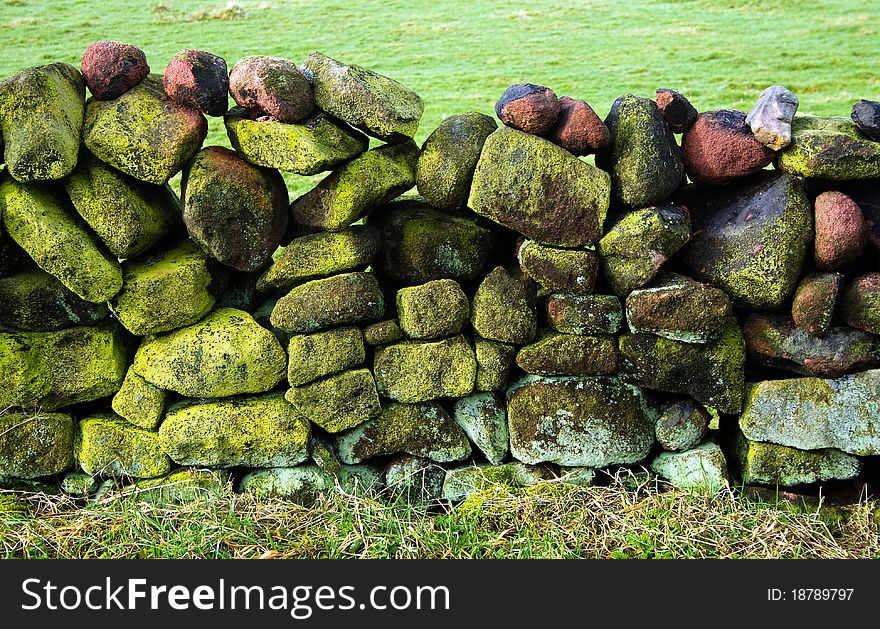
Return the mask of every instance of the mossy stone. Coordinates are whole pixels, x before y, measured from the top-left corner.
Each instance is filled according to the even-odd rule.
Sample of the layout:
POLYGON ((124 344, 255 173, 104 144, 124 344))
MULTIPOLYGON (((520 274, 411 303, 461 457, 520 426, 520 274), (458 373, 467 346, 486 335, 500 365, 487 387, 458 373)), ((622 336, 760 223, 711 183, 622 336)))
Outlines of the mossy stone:
POLYGON ((792 175, 832 180, 847 180, 862 179, 880 176, 880 144, 865 138, 859 131, 857 126, 848 118, 824 118, 803 115, 794 117, 791 127, 792 131, 791 145, 779 152, 775 164, 776 168, 792 175))
POLYGON ((623 308, 619 298, 614 295, 581 295, 554 293, 547 297, 545 308, 549 327, 561 333, 594 335, 615 334, 620 330, 623 319, 623 308))
POLYGON ((412 505, 428 506, 440 499, 446 470, 438 464, 426 458, 407 455, 403 455, 393 459, 385 469, 385 479, 386 492, 393 498, 412 505))
POLYGON ((69 472, 61 479, 61 488, 64 493, 74 497, 84 498, 94 494, 97 490, 99 485, 98 479, 91 475, 81 472, 69 472))
POLYGON ((85 81, 77 68, 65 63, 56 63, 26 69, 0 82, 0 134, 2 138, 3 158, 12 177, 21 182, 61 179, 69 174, 77 163, 85 106, 85 81))
POLYGON ((63 413, 23 412, 7 412, 0 413, 0 477, 11 477, 29 479, 57 474, 69 469, 74 465, 75 422, 71 416, 63 413))
POLYGON ((594 251, 579 249, 565 249, 548 246, 526 239, 518 248, 517 253, 520 268, 543 288, 550 291, 586 295, 592 293, 598 269, 598 258, 594 251))
POLYGON ((110 254, 74 211, 61 191, 51 184, 40 183, 22 184, 4 175, 0 181, 0 212, 5 230, 12 238, 41 268, 57 278, 69 289, 84 300, 94 303, 106 302, 118 292, 122 284, 122 272, 118 260, 110 254))
POLYGON ((111 408, 115 413, 135 426, 148 430, 155 430, 163 417, 165 409, 166 395, 165 391, 151 384, 133 370, 129 368, 121 387, 112 399, 111 408))
POLYGON ((511 489, 530 486, 553 478, 553 473, 544 465, 529 465, 518 462, 503 464, 468 466, 447 470, 443 483, 442 492, 442 497, 447 500, 455 502, 493 486, 499 485, 511 489))
POLYGON ((375 381, 371 372, 366 369, 357 369, 343 372, 300 386, 290 388, 285 395, 286 399, 304 416, 329 433, 335 433, 355 427, 379 415, 381 408, 375 381))
POLYGON ((655 436, 662 447, 668 451, 681 451, 688 450, 698 445, 706 434, 710 420, 710 414, 701 404, 689 399, 684 399, 667 404, 662 409, 655 425, 655 436))
POLYGON ((514 345, 494 341, 475 336, 474 341, 477 364, 475 387, 476 391, 499 391, 506 388, 510 371, 514 363, 517 349, 514 345))
POLYGON ((214 279, 208 257, 190 240, 186 240, 157 252, 141 260, 123 262, 123 289, 115 296, 110 305, 115 315, 126 329, 133 334, 141 336, 165 332, 193 324, 209 313, 216 301, 211 291, 214 279))
POLYGON ((153 74, 147 77, 137 85, 114 100, 104 101, 91 98, 87 101, 83 130, 83 143, 94 155, 107 164, 137 179, 155 184, 165 184, 199 149, 207 134, 207 122, 204 116, 196 110, 180 106, 165 94, 161 76, 153 74))
POLYGON ((335 494, 340 491, 349 495, 364 496, 376 493, 382 488, 381 471, 369 466, 361 465, 343 466, 337 474, 331 474, 314 465, 301 465, 296 467, 255 470, 245 475, 239 485, 239 492, 251 494, 261 499, 278 498, 286 500, 305 506, 312 506, 321 495, 335 494))
POLYGON ((506 127, 500 127, 486 139, 474 174, 468 204, 475 212, 539 242, 565 247, 575 247, 595 242, 601 234, 609 203, 611 185, 608 174, 581 160, 548 140, 506 127))
POLYGON ((125 493, 133 494, 139 502, 158 505, 177 505, 198 502, 215 502, 223 497, 226 492, 229 481, 228 475, 216 470, 204 469, 185 468, 173 471, 166 476, 160 478, 139 480, 125 489, 125 493))
POLYGON ((559 480, 564 484, 582 487, 592 486, 596 479, 596 472, 593 468, 580 466, 561 466, 559 472, 560 473, 559 480))
POLYGON ((839 317, 849 325, 868 332, 874 335, 880 335, 880 273, 872 273, 852 279, 845 287, 840 298, 839 317))
POLYGON ((79 436, 76 448, 77 459, 83 471, 93 476, 147 478, 153 478, 167 474, 171 468, 171 461, 160 446, 159 434, 144 430, 133 425, 113 414, 99 414, 83 418, 79 424, 79 436))
POLYGON ((465 434, 442 407, 436 401, 417 404, 390 403, 378 417, 336 437, 337 452, 344 463, 355 464, 371 458, 400 453, 405 453, 426 458, 439 463, 466 459, 471 453, 471 446, 465 434))
POLYGON ((309 458, 322 470, 331 474, 336 474, 342 469, 342 464, 336 453, 335 448, 331 442, 323 436, 320 436, 313 432, 309 441, 309 458))
POLYGON ((367 345, 374 346, 390 344, 403 339, 404 335, 396 319, 391 319, 382 321, 364 327, 363 332, 364 341, 367 345))
POLYGON ((506 406, 496 393, 490 392, 479 392, 457 400, 454 407, 454 420, 465 432, 473 444, 477 446, 491 464, 496 465, 502 462, 507 456, 509 447, 506 406))
POLYGON ((281 393, 198 402, 184 402, 169 408, 159 430, 159 444, 176 464, 215 467, 284 467, 296 465, 308 459, 308 444, 310 433, 310 425, 307 419, 286 402, 281 393))
POLYGON ((362 364, 365 359, 365 351, 363 335, 359 328, 352 327, 343 327, 324 332, 291 336, 288 347, 288 381, 292 387, 300 386, 325 376, 335 374, 362 364))
POLYGON ((9 277, 0 279, 0 326, 27 331, 51 331, 79 325, 89 325, 105 319, 110 314, 105 304, 98 304, 85 301, 67 288, 55 277, 38 268, 30 268, 9 277))
POLYGON ((524 372, 545 375, 599 375, 615 373, 617 366, 617 345, 614 337, 607 335, 599 336, 567 334, 544 330, 536 341, 521 348, 516 357, 516 363, 524 372))
POLYGON ((474 350, 464 336, 460 335, 438 341, 407 341, 379 347, 375 351, 374 370, 378 392, 382 396, 396 401, 410 403, 427 401, 442 397, 460 397, 470 394, 474 388, 476 373, 476 359, 474 350))
POLYGON ((396 302, 400 329, 411 339, 430 339, 455 335, 462 331, 469 319, 470 307, 467 296, 455 280, 444 279, 428 282, 419 286, 402 288, 397 293, 396 302))
POLYGON ((838 298, 844 279, 843 274, 828 272, 815 272, 802 277, 794 294, 791 312, 794 323, 812 336, 821 337, 825 335, 829 329, 837 307, 838 298))
POLYGON ((823 449, 807 451, 776 444, 751 441, 739 434, 736 443, 736 457, 743 483, 789 486, 833 480, 845 480, 856 478, 862 470, 862 461, 857 457, 835 449, 823 449))
POLYGON ((664 452, 658 455, 651 463, 652 470, 669 481, 673 485, 681 489, 705 491, 711 493, 717 493, 729 485, 729 477, 726 459, 720 447, 715 442, 708 442, 689 450, 678 452, 664 452))
POLYGON ((272 389, 284 378, 287 368, 287 356, 279 342, 271 332, 262 327, 246 312, 225 308, 216 310, 196 324, 159 336, 149 337, 136 352, 133 365, 135 371, 155 386, 191 397, 223 397, 251 393, 261 393, 272 389))
POLYGON ((225 126, 231 145, 249 162, 255 165, 303 175, 314 175, 333 168, 356 157, 368 149, 368 139, 342 122, 322 113, 317 114, 300 123, 293 124, 272 120, 252 120, 243 108, 235 107, 224 116, 225 126))
POLYGON ((499 266, 492 270, 480 284, 475 294, 471 309, 471 323, 475 331, 484 338, 506 343, 519 344, 527 343, 533 339, 537 330, 536 285, 526 276, 516 276, 499 266))
POLYGON ((420 195, 432 205, 438 208, 452 211, 459 210, 466 204, 475 169, 484 144, 488 136, 498 127, 493 117, 477 112, 466 112, 447 117, 428 137, 423 144, 416 171, 416 184, 420 195))

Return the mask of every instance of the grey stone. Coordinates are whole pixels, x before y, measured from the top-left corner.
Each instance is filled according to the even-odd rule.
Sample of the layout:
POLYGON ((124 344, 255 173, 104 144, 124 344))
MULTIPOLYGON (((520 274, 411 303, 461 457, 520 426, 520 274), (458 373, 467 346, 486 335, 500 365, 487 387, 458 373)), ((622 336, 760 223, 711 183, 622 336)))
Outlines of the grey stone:
POLYGON ((779 86, 770 86, 763 91, 756 104, 746 117, 746 122, 750 127, 756 139, 769 148, 778 151, 789 145, 791 141, 791 123, 797 111, 799 103, 797 96, 785 87, 779 86))

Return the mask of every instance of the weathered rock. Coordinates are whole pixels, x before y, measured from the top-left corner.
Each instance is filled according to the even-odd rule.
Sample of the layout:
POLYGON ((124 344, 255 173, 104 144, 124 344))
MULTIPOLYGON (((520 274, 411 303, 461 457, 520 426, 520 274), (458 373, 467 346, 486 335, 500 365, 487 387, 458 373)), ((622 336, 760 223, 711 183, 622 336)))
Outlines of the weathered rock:
POLYGON ((854 478, 861 472, 862 464, 859 458, 835 449, 826 449, 807 451, 775 444, 751 441, 739 435, 736 445, 736 455, 742 482, 749 484, 754 483, 787 486, 812 483, 830 480, 844 480, 854 478))
POLYGON ((309 333, 332 327, 379 320, 384 314, 385 308, 383 294, 373 273, 353 272, 310 281, 294 288, 277 302, 272 312, 270 320, 272 325, 282 330, 299 334, 309 333))
POLYGON ((410 504, 419 505, 428 505, 441 498, 443 484, 447 471, 439 465, 426 458, 407 455, 402 455, 394 459, 385 469, 385 482, 386 490, 393 496, 410 504))
POLYGON ((307 460, 310 425, 307 419, 288 404, 279 392, 266 395, 202 402, 186 402, 170 407, 159 429, 159 441, 163 449, 176 464, 218 467, 286 467, 296 465, 307 460))
POLYGON ((331 474, 337 474, 342 468, 342 464, 337 455, 334 446, 328 439, 313 432, 310 437, 309 444, 309 458, 322 470, 331 474))
POLYGON ((615 202, 630 208, 644 208, 664 201, 678 188, 683 179, 684 171, 681 152, 670 129, 653 101, 628 94, 615 100, 605 122, 611 134, 611 143, 608 149, 599 153, 596 160, 597 166, 611 173, 612 197, 615 202))
POLYGON ((287 368, 287 356, 279 342, 271 332, 259 326, 248 313, 234 309, 224 308, 216 310, 196 324, 159 336, 148 338, 136 352, 133 369, 149 382, 161 388, 174 391, 188 397, 212 398, 270 391, 284 378, 287 368))
POLYGON ((562 333, 595 335, 614 334, 620 330, 623 319, 623 309, 619 298, 613 295, 576 295, 555 293, 548 296, 546 303, 547 322, 550 328, 562 333))
POLYGON ((475 169, 484 144, 488 136, 497 128, 497 124, 493 118, 477 112, 466 112, 445 118, 438 128, 433 131, 423 145, 416 169, 416 184, 419 194, 434 207, 452 211, 461 209, 467 201, 475 169))
POLYGON ((839 192, 824 192, 815 199, 815 258, 817 268, 821 270, 840 270, 855 261, 861 254, 867 242, 868 229, 860 207, 848 196, 839 192))
POLYGON ((743 112, 731 110, 718 110, 701 113, 695 122, 682 137, 682 151, 686 172, 693 181, 704 185, 722 186, 761 170, 772 161, 776 153, 756 139, 746 121, 746 116, 743 112))
POLYGON ((213 279, 212 268, 206 255, 189 239, 155 253, 142 260, 123 263, 123 287, 111 303, 111 308, 124 327, 132 333, 141 336, 169 331, 196 323, 211 310, 216 301, 211 291, 213 279))
POLYGON ((229 475, 217 470, 185 468, 174 471, 166 476, 153 479, 142 479, 126 488, 126 493, 134 494, 139 502, 166 506, 200 502, 215 503, 224 496, 228 494, 229 475))
POLYGON ((546 377, 529 375, 522 378, 508 389, 507 396, 511 455, 524 463, 554 462, 561 465, 594 467, 639 462, 647 456, 654 441, 653 418, 639 389, 611 377, 546 377))
POLYGON ((166 396, 166 392, 149 383, 141 376, 129 368, 120 389, 114 396, 111 403, 112 410, 118 415, 137 427, 147 430, 155 430, 164 416, 166 396))
POLYGON ((843 284, 843 275, 838 273, 814 273, 804 277, 796 289, 792 305, 792 318, 795 324, 811 336, 821 337, 826 334, 830 326, 836 308, 838 296, 843 284))
POLYGON ((81 61, 82 74, 91 93, 97 100, 111 100, 117 98, 139 83, 151 73, 144 52, 134 45, 113 41, 100 41, 90 44, 85 50, 81 61))
POLYGON ((880 370, 870 370, 834 379, 804 378, 768 381, 752 384, 746 394, 742 414, 739 421, 742 432, 749 440, 775 443, 803 450, 814 450, 832 448, 860 456, 875 456, 880 454, 880 370))
POLYGON ((12 406, 31 407, 35 405, 44 410, 50 411, 72 404, 95 400, 112 395, 120 388, 125 375, 127 359, 123 338, 117 325, 110 323, 91 327, 78 327, 52 332, 0 333, 0 409, 12 406))
POLYGON ((475 335, 474 341, 477 364, 475 387, 476 391, 498 391, 506 389, 510 370, 515 360, 516 346, 486 339, 475 335))
POLYGON ((794 293, 812 234, 812 214, 809 202, 798 180, 788 175, 767 172, 759 174, 722 190, 696 191, 683 201, 690 208, 694 236, 684 252, 684 261, 698 280, 710 282, 723 290, 734 300, 756 309, 779 309, 794 293))
POLYGON ((624 335, 619 338, 619 354, 618 367, 623 377, 644 388, 672 393, 685 394, 706 405, 714 407, 724 413, 737 414, 741 407, 744 385, 743 368, 746 356, 745 341, 736 320, 730 320, 719 339, 707 344, 685 343, 651 335, 624 335))
POLYGON ((675 133, 684 133, 696 120, 698 115, 697 111, 685 96, 676 91, 669 89, 657 89, 655 92, 655 101, 661 116, 665 119, 671 130, 675 133))
POLYGON ((839 309, 840 318, 849 325, 866 331, 875 335, 880 335, 880 273, 871 273, 854 279, 847 284, 841 297, 839 309))
POLYGON ((82 471, 94 476, 115 477, 153 478, 167 474, 171 468, 171 462, 160 446, 159 435, 134 426, 113 414, 99 414, 83 418, 79 424, 79 437, 76 446, 76 456, 82 471))
POLYGON ((137 257, 168 235, 177 230, 181 223, 179 202, 177 197, 168 185, 158 186, 138 181, 108 166, 84 151, 75 170, 65 181, 65 188, 76 211, 100 238, 113 255, 121 259, 137 257))
POLYGON ((474 350, 463 335, 453 337, 437 341, 407 341, 379 347, 375 350, 374 370, 378 392, 384 397, 400 402, 413 403, 431 400, 442 397, 464 397, 474 390, 476 371, 476 359, 474 350))
POLYGON ((551 291, 586 295, 592 292, 598 268, 598 259, 595 251, 575 249, 562 249, 540 244, 531 240, 525 240, 518 246, 517 255, 521 270, 527 274, 545 289, 551 291))
POLYGON ((673 402, 663 407, 655 425, 655 435, 657 440, 666 451, 684 451, 693 448, 699 444, 707 432, 710 419, 710 415, 703 406, 689 399, 685 399, 673 402))
POLYGON ((792 143, 777 156, 776 168, 793 175, 833 180, 854 180, 880 176, 880 143, 865 139, 851 120, 844 118, 819 118, 811 116, 796 116, 792 124, 792 143))
POLYGON ((68 289, 55 277, 37 268, 30 268, 13 276, 0 279, 0 326, 27 331, 51 331, 79 325, 90 325, 107 317, 108 311, 106 305, 87 302, 68 289))
POLYGON ((669 481, 673 485, 682 489, 699 489, 715 493, 728 486, 729 480, 727 465, 725 457, 720 447, 715 442, 708 442, 692 449, 680 452, 664 452, 658 455, 651 463, 652 470, 669 481))
POLYGON ((548 134, 554 126, 561 111, 561 105, 555 93, 547 87, 531 84, 514 84, 507 88, 502 96, 495 104, 495 112, 499 119, 506 125, 529 134, 540 135, 548 134))
POLYGON ((562 96, 559 100, 559 114, 555 124, 546 137, 556 144, 577 156, 592 154, 606 147, 610 142, 610 133, 608 129, 589 104, 582 100, 562 96))
POLYGON ((304 506, 312 506, 319 496, 341 493, 358 496, 362 496, 377 492, 382 486, 381 471, 368 466, 355 465, 342 467, 337 475, 330 474, 313 465, 302 465, 292 468, 280 468, 256 470, 243 477, 239 486, 239 491, 252 494, 260 498, 282 498, 304 506))
POLYGON ((456 281, 448 279, 430 281, 419 286, 402 288, 398 291, 396 299, 399 326, 406 336, 413 339, 431 339, 455 335, 462 331, 469 319, 470 309, 468 298, 456 281))
POLYGON ((596 476, 596 472, 593 468, 580 466, 560 466, 560 473, 559 478, 560 482, 570 485, 585 487, 593 485, 596 476))
POLYGON ((427 458, 439 463, 466 459, 471 453, 471 447, 465 434, 442 407, 436 402, 415 404, 389 404, 378 417, 338 436, 336 442, 339 457, 344 463, 355 464, 370 458, 399 453, 404 453, 427 458))
POLYGON ((313 85, 316 103, 319 108, 357 127, 372 136, 385 141, 397 141, 415 136, 424 107, 422 100, 415 92, 394 80, 357 65, 345 65, 319 52, 313 52, 304 62, 306 72, 313 85))
POLYGON ((546 375, 599 375, 615 373, 617 366, 617 351, 615 339, 611 336, 594 336, 574 334, 566 334, 544 330, 536 341, 521 348, 516 357, 516 364, 527 373, 546 375))
POLYGON ((324 332, 305 335, 296 335, 291 337, 288 347, 289 362, 288 367, 288 380, 291 386, 296 387, 325 376, 335 374, 362 364, 365 359, 365 349, 362 331, 354 327, 343 327, 324 332))
POLYGON ((671 205, 665 205, 640 210, 626 214, 613 226, 606 233, 599 242, 598 250, 603 273, 613 292, 622 297, 649 282, 659 271, 663 264, 691 238, 691 220, 687 208, 671 205))
POLYGON ((232 147, 239 151, 244 159, 256 165, 304 175, 313 175, 336 167, 366 151, 368 146, 368 138, 339 121, 319 111, 296 125, 272 120, 254 120, 248 117, 247 112, 241 108, 233 108, 224 118, 227 133, 232 147))
POLYGON ((349 371, 344 371, 310 383, 289 389, 285 395, 286 399, 304 416, 329 433, 336 433, 352 428, 378 416, 381 410, 376 383, 371 372, 367 369, 356 369, 349 371))
POLYGON ((745 121, 749 126, 755 138, 762 144, 775 151, 779 151, 789 145, 791 141, 791 124, 799 104, 798 98, 789 90, 781 86, 770 86, 763 91, 756 104, 749 113, 745 121))
POLYGON ((68 472, 61 480, 61 490, 68 495, 79 498, 84 498, 94 494, 97 490, 99 485, 98 479, 92 476, 82 472, 68 472))
POLYGON ((506 457, 508 453, 509 442, 506 407, 503 401, 495 393, 488 392, 472 394, 456 401, 454 409, 454 420, 458 424, 491 464, 496 465, 501 463, 506 457))
POLYGON ((165 184, 199 149, 207 134, 207 121, 199 111, 179 106, 165 94, 161 78, 156 75, 150 75, 129 91, 112 101, 89 100, 86 105, 83 133, 83 143, 100 160, 137 179, 155 184, 165 184))
POLYGON ((389 344, 403 339, 404 335, 396 319, 390 319, 369 325, 363 328, 364 342, 368 345, 373 346, 389 344))
POLYGON ((265 56, 249 56, 238 61, 231 70, 228 78, 230 94, 238 105, 248 110, 254 118, 261 116, 267 116, 284 123, 293 123, 301 121, 311 114, 315 106, 315 98, 308 80, 293 61, 277 57, 265 56))
POLYGON ((674 273, 662 273, 649 287, 633 291, 626 299, 626 309, 627 321, 630 331, 636 334, 652 334, 673 340, 694 343, 706 343, 717 339, 723 331, 732 313, 732 305, 728 296, 721 290, 674 273))
POLYGON ((43 477, 63 472, 74 465, 74 444, 75 422, 71 416, 63 413, 23 413, 6 411, 0 414, 0 476, 27 479, 43 477))
POLYGON ((67 176, 76 166, 84 114, 85 84, 79 72, 70 64, 57 63, 26 69, 0 82, 0 133, 3 139, 3 157, 10 175, 18 181, 57 180, 67 176))
POLYGON ((595 242, 599 238, 609 204, 610 184, 608 175, 547 140, 505 127, 494 131, 486 140, 475 171, 468 204, 475 212, 539 242, 566 247, 575 247, 595 242))
POLYGON ((291 218, 298 225, 321 230, 338 231, 348 226, 375 208, 395 198, 412 187, 415 182, 415 170, 420 151, 412 141, 401 144, 381 146, 368 151, 346 163, 323 179, 311 190, 294 201, 290 206, 291 218))
POLYGON ((853 105, 851 113, 851 118, 863 135, 869 139, 875 141, 880 141, 880 102, 875 101, 859 100, 853 105))
POLYGON ((229 79, 225 59, 202 50, 182 50, 173 57, 166 66, 163 76, 163 84, 166 94, 179 105, 195 109, 211 116, 222 116, 227 112, 228 104, 229 79))
POLYGON ((531 486, 553 478, 553 472, 545 465, 529 465, 518 462, 506 463, 508 464, 470 466, 451 469, 446 472, 442 490, 442 497, 446 500, 455 502, 494 486, 501 486, 511 489, 531 486))

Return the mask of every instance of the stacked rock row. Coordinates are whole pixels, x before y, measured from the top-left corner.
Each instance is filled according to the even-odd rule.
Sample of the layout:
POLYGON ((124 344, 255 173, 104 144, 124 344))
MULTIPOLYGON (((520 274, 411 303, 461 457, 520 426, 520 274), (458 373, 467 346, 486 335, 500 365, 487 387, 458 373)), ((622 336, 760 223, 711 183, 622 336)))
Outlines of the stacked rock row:
POLYGON ((165 488, 175 479, 198 491, 214 484, 202 468, 229 470, 240 490, 307 500, 339 483, 347 492, 387 486, 413 500, 460 499, 488 480, 523 485, 554 477, 590 484, 597 468, 645 462, 676 485, 722 487, 733 475, 748 483, 789 485, 858 477, 867 458, 880 454, 880 279, 877 250, 880 245, 880 105, 863 101, 854 106, 853 121, 794 116, 798 100, 785 88, 768 88, 751 112, 698 112, 677 92, 659 89, 654 100, 627 95, 616 100, 604 122, 587 103, 529 83, 510 87, 495 107, 500 121, 474 111, 448 117, 418 149, 413 141, 424 106, 416 93, 388 77, 314 53, 301 66, 279 57, 247 57, 227 72, 225 61, 204 51, 182 51, 157 76, 133 46, 101 41, 85 51, 81 71, 62 63, 28 69, 0 83, 0 118, 6 170, 0 181, 0 441, 0 473, 5 485, 60 478, 65 492, 90 494, 102 479, 133 481, 141 489, 165 488), (313 189, 290 203, 280 171, 297 175, 328 173, 313 189), (207 116, 223 116, 232 149, 203 147, 207 116), (167 183, 182 171, 180 199, 167 183))

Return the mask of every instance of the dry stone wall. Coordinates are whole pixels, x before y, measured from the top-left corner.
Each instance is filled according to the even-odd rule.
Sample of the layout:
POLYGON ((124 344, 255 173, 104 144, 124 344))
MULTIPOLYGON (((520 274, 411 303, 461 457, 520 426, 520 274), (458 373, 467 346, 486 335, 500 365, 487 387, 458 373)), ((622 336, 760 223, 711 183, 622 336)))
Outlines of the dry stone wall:
POLYGON ((585 102, 530 83, 510 86, 491 115, 469 111, 446 118, 419 148, 413 141, 424 106, 418 94, 391 78, 313 52, 302 65, 280 58, 247 57, 227 72, 226 61, 204 51, 184 50, 155 75, 137 47, 101 41, 88 47, 80 69, 60 63, 30 68, 0 82, 0 120, 5 168, 0 179, 0 482, 4 488, 41 488, 83 496, 113 484, 134 484, 148 499, 171 500, 219 490, 217 478, 231 477, 239 490, 306 501, 325 490, 386 491, 414 500, 461 499, 488 481, 522 486, 551 478, 583 484, 601 481, 598 471, 643 464, 678 486, 717 489, 729 483, 790 486, 866 477, 880 450, 880 106, 860 100, 849 119, 796 115, 798 98, 783 86, 768 87, 751 111, 697 111, 682 94, 663 88, 650 98, 624 94, 603 119, 585 102), (296 175, 327 173, 311 191, 291 200, 279 170, 296 175), (207 116, 223 116, 232 149, 206 146, 207 116), (182 172, 179 198, 167 182, 182 172))

